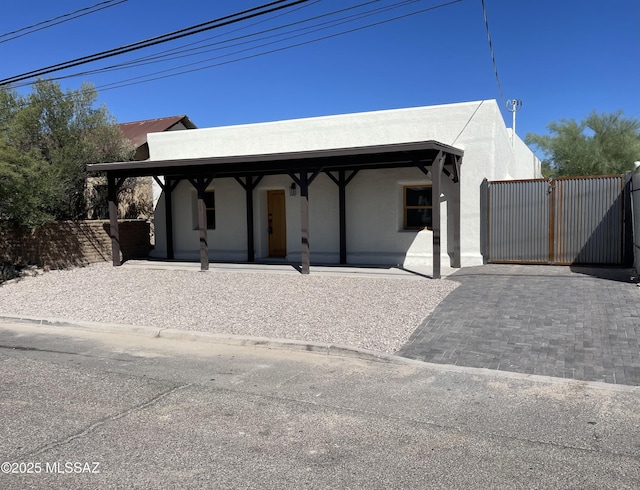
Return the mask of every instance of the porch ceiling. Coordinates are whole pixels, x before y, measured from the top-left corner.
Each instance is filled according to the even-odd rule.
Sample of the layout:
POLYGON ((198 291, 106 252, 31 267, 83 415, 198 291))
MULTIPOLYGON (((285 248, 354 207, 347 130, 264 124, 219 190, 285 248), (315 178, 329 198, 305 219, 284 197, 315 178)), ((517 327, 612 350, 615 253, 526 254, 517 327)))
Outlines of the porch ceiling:
POLYGON ((462 150, 434 141, 415 142, 381 145, 265 154, 221 156, 202 158, 136 161, 92 164, 87 164, 88 172, 106 172, 119 177, 160 175, 165 176, 181 176, 214 175, 218 177, 228 176, 284 174, 304 168, 320 169, 324 171, 408 167, 421 165, 429 167, 440 151, 445 155, 444 166, 452 165, 464 155, 462 150))

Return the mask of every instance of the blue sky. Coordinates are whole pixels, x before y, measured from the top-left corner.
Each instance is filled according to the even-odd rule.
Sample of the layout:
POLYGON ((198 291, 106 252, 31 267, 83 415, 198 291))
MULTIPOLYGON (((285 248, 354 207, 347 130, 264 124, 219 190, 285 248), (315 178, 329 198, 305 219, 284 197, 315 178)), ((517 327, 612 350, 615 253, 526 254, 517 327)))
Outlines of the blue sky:
MULTIPOLYGON (((233 60, 442 5, 448 0, 426 0, 411 2, 380 0, 323 20, 329 20, 402 3, 406 5, 360 20, 260 48, 246 44, 222 50, 130 69, 92 74, 61 80, 63 88, 78 88, 84 80, 99 88, 99 98, 119 122, 187 114, 199 128, 302 117, 492 99, 504 108, 504 99, 518 98, 524 102, 517 119, 517 134, 546 133, 547 123, 561 118, 580 120, 592 111, 611 112, 622 109, 626 116, 640 118, 640 2, 636 0, 485 0, 492 42, 503 95, 499 91, 488 43, 481 0, 463 0, 407 17, 310 44, 164 79, 108 90, 100 87, 167 69, 221 55, 227 55, 190 68, 233 60), (233 54, 229 52, 249 48, 253 50, 233 54)), ((107 9, 14 39, 0 37, 0 78, 5 78, 184 28, 265 3, 267 0, 239 0, 234 2, 141 0, 111 1, 107 9)), ((193 43, 212 44, 368 2, 364 0, 312 0, 288 10, 125 55, 49 75, 54 77, 106 67, 193 43)), ((96 4, 101 0, 6 2, 0 20, 0 35, 96 4)), ((511 126, 511 113, 502 109, 507 126, 511 126)))

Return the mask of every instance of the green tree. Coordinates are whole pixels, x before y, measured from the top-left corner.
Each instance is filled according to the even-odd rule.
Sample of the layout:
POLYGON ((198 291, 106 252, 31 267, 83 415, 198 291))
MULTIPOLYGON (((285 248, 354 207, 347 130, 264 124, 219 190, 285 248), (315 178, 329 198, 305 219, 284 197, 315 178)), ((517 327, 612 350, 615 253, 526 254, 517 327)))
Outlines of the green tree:
MULTIPOLYGON (((15 193, 20 192, 25 203, 31 202, 38 209, 46 210, 46 214, 54 219, 80 219, 86 217, 88 205, 87 201, 85 164, 111 161, 128 160, 132 154, 129 142, 124 138, 115 121, 104 105, 96 108, 97 91, 90 85, 84 83, 80 89, 63 92, 58 83, 46 80, 38 80, 32 87, 32 92, 24 96, 11 89, 0 89, 0 132, 3 136, 3 158, 12 163, 1 163, 5 168, 31 175, 35 169, 42 176, 41 183, 46 189, 30 200, 24 193, 30 190, 15 186, 15 193), (9 158, 15 152, 29 157, 25 159, 9 158)), ((33 220, 27 220, 26 225, 33 220)))
POLYGON ((19 151, 10 145, 5 138, 0 137, 0 215, 1 223, 7 223, 15 227, 36 227, 52 219, 50 205, 53 200, 53 177, 50 166, 33 151, 25 153, 19 151))
POLYGON ((640 160, 640 121, 632 118, 624 118, 621 110, 611 114, 599 114, 594 111, 586 118, 580 122, 564 119, 549 124, 547 128, 551 134, 547 135, 540 135, 528 133, 525 140, 527 144, 537 147, 543 154, 542 168, 544 177, 620 174, 633 169, 633 162, 640 160))

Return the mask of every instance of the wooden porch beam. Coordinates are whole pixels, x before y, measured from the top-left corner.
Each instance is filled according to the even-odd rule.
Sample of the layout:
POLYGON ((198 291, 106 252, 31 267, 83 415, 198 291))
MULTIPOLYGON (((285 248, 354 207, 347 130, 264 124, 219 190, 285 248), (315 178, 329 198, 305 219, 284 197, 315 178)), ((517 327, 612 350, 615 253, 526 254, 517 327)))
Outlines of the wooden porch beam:
POLYGON ((461 163, 462 157, 456 155, 452 155, 453 160, 454 162, 453 166, 454 174, 454 182, 458 183, 460 180, 460 175, 461 163))
POLYGON ((429 178, 431 178, 431 171, 427 169, 424 165, 420 164, 418 164, 417 167, 429 178))
MULTIPOLYGON (((313 181, 322 171, 322 167, 319 167, 312 171, 314 172, 309 176, 309 169, 305 167, 304 171, 306 172, 307 178, 306 176, 307 187, 310 186, 313 181)), ((302 188, 302 177, 298 177, 293 171, 288 171, 287 173, 298 186, 302 188)))

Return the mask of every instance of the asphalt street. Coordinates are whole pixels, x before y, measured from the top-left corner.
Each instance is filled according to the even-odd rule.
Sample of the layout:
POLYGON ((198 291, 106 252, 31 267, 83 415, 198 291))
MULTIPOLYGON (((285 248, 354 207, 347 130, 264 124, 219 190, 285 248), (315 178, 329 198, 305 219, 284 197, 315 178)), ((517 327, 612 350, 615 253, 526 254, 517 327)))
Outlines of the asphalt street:
POLYGON ((115 334, 82 329, 2 322, 0 328, 0 488, 341 488, 640 488, 640 388, 536 376, 389 358, 386 362, 311 352, 225 345, 210 342, 157 338, 136 334, 115 334))

